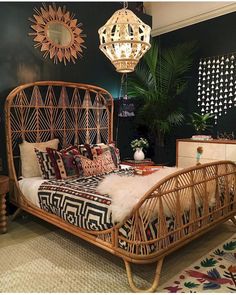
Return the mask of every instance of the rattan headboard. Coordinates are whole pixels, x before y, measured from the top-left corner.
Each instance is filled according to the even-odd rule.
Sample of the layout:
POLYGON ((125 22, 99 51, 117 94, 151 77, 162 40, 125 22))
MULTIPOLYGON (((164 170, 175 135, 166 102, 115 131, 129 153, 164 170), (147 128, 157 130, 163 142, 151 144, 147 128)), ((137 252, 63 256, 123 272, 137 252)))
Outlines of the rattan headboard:
POLYGON ((5 106, 6 118, 7 149, 8 153, 9 172, 10 177, 15 177, 14 165, 15 159, 19 158, 19 154, 18 141, 23 139, 32 142, 46 141, 54 138, 58 138, 60 142, 60 147, 64 147, 69 144, 90 143, 111 142, 113 139, 113 99, 110 93, 103 89, 92 85, 57 81, 42 81, 23 85, 16 88, 8 95, 5 106))

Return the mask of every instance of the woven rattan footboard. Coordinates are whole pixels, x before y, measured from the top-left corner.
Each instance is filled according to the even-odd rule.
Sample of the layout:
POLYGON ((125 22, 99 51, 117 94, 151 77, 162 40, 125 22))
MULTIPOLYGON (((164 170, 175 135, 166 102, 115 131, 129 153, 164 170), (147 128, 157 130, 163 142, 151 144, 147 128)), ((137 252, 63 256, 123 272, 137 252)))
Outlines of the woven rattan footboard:
POLYGON ((155 291, 158 285, 163 259, 167 255, 192 240, 206 232, 216 225, 229 219, 235 223, 234 215, 236 214, 236 165, 229 161, 222 161, 196 166, 179 171, 163 179, 147 192, 125 220, 110 229, 103 231, 87 231, 67 223, 55 215, 46 212, 36 207, 26 200, 18 185, 19 153, 17 140, 22 138, 32 142, 44 141, 57 137, 62 147, 72 143, 79 143, 108 142, 112 140, 113 116, 113 101, 111 95, 105 90, 95 86, 65 82, 43 81, 25 85, 19 86, 10 93, 6 101, 6 125, 8 162, 11 187, 10 201, 21 209, 41 218, 115 255, 120 257, 124 260, 130 285, 133 291, 143 291, 136 287, 132 278, 131 263, 143 264, 157 262, 156 271, 152 285, 146 291, 155 291), (127 228, 128 236, 122 235, 122 228, 127 228))

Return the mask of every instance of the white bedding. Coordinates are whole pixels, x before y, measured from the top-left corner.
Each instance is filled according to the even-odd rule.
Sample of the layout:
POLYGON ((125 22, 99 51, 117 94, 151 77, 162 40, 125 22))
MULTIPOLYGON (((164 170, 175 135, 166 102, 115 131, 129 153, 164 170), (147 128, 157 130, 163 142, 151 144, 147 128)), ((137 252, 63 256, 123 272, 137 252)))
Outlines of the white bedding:
MULTIPOLYGON (((18 181, 20 189, 26 199, 28 200, 34 205, 40 208, 38 194, 38 189, 43 182, 48 181, 39 177, 30 177, 28 178, 24 178, 18 181)), ((121 167, 122 169, 126 169, 130 168, 130 166, 124 165, 122 163, 121 167)))
POLYGON ((38 194, 38 189, 41 184, 46 181, 40 177, 32 177, 28 178, 24 178, 18 181, 20 189, 23 194, 27 200, 28 200, 34 205, 40 208, 38 194))

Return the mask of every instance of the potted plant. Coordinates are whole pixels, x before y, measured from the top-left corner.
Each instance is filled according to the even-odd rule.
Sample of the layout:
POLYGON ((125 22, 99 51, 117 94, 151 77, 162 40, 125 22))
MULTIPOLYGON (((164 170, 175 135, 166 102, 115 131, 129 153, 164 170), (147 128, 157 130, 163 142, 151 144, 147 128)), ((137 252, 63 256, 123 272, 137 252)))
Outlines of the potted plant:
POLYGON ((212 119, 215 116, 209 113, 204 114, 200 114, 195 112, 189 116, 190 118, 190 123, 189 121, 188 125, 191 125, 194 129, 196 133, 197 134, 199 135, 213 127, 214 126, 210 124, 212 119))
POLYGON ((142 105, 139 110, 137 118, 139 124, 147 127, 152 138, 155 138, 155 161, 163 161, 165 151, 164 140, 167 134, 176 126, 181 125, 184 120, 183 110, 181 108, 179 104, 180 98, 187 86, 189 72, 192 66, 193 60, 193 54, 195 50, 195 43, 183 43, 172 48, 160 50, 158 45, 156 42, 152 42, 152 47, 144 56, 136 68, 135 73, 128 78, 128 95, 131 97, 142 98, 142 105))
POLYGON ((131 148, 135 151, 134 156, 134 160, 139 161, 144 160, 145 156, 143 150, 144 149, 148 148, 149 146, 149 145, 148 141, 144 138, 141 137, 140 139, 136 139, 131 142, 131 148))

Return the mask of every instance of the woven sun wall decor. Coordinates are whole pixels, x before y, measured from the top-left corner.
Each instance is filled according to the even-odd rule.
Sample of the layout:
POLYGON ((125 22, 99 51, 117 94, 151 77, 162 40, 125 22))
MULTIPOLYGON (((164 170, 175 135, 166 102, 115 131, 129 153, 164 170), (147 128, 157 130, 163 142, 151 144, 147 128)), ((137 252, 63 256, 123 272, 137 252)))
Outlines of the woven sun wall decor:
POLYGON ((28 19, 34 24, 30 27, 35 31, 28 34, 32 36, 35 43, 34 46, 36 48, 40 48, 44 58, 48 57, 53 60, 55 64, 62 62, 66 65, 69 61, 75 63, 77 58, 82 56, 84 45, 84 38, 86 35, 82 33, 82 23, 78 23, 78 21, 73 13, 67 11, 65 6, 61 7, 57 7, 55 3, 48 6, 43 2, 42 7, 38 8, 34 8, 34 13, 33 18, 28 19))
POLYGON ((197 103, 201 110, 202 114, 210 113, 214 115, 215 123, 216 124, 219 117, 227 113, 228 109, 236 105, 236 70, 235 72, 236 53, 231 53, 225 55, 205 58, 201 58, 199 64, 198 72, 199 74, 197 103))

